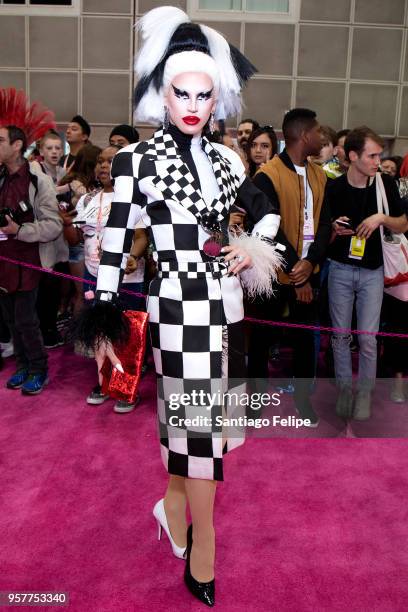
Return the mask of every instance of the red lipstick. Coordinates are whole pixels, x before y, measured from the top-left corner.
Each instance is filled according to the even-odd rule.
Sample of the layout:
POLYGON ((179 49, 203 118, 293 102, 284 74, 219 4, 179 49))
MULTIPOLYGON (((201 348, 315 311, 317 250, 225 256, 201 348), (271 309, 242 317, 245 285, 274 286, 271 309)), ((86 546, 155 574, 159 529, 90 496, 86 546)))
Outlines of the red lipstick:
POLYGON ((196 125, 200 122, 200 118, 196 116, 185 116, 187 117, 183 117, 183 122, 187 124, 188 125, 192 125, 192 126, 196 125))

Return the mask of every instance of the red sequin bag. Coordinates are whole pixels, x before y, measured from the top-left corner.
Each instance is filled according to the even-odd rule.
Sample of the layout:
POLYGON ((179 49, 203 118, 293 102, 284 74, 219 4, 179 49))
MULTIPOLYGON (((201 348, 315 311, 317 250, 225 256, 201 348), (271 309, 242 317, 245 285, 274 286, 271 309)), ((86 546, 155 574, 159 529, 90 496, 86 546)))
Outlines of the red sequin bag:
POLYGON ((148 314, 141 311, 133 311, 129 310, 124 312, 124 316, 128 319, 130 331, 128 341, 123 345, 114 347, 115 353, 118 357, 124 370, 124 374, 114 368, 107 357, 102 367, 101 372, 103 376, 102 389, 103 393, 117 400, 125 401, 131 403, 135 403, 145 353, 148 322, 148 314))

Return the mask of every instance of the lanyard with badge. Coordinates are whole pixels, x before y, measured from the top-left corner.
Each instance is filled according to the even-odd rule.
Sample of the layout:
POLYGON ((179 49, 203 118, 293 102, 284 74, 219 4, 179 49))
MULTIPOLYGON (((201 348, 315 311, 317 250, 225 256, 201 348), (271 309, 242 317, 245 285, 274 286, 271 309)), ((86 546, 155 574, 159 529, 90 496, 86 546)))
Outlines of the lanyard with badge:
POLYGON ((366 242, 366 238, 360 238, 356 236, 352 236, 350 241, 349 258, 358 260, 362 260, 364 255, 366 242))
MULTIPOLYGON (((366 244, 366 239, 353 235, 351 237, 348 258, 362 261, 364 256, 366 244)), ((367 209, 368 190, 370 183, 370 179, 368 178, 364 192, 363 213, 363 219, 367 214, 367 209)))
POLYGON ((295 165, 296 172, 299 178, 303 180, 304 190, 303 219, 303 234, 304 256, 306 256, 305 245, 307 249, 313 242, 315 237, 313 209, 313 192, 309 184, 307 168, 307 164, 303 167, 297 166, 295 165), (310 195, 310 203, 309 200, 309 193, 310 195))
POLYGON ((314 241, 314 229, 313 206, 313 193, 308 181, 307 170, 307 166, 303 177, 304 179, 305 192, 304 215, 303 241, 311 243, 314 241), (311 196, 311 204, 309 208, 308 195, 309 189, 311 196))

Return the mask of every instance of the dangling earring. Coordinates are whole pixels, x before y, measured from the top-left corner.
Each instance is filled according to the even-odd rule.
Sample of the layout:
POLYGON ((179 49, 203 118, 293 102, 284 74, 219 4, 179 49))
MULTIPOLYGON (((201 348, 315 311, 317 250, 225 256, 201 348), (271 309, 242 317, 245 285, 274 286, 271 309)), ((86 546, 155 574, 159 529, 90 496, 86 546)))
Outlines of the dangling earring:
POLYGON ((212 135, 214 132, 215 125, 214 116, 214 112, 212 112, 210 116, 209 126, 209 130, 212 135))
POLYGON ((168 108, 166 107, 164 107, 164 115, 163 124, 164 130, 166 130, 167 131, 169 127, 169 115, 168 108))

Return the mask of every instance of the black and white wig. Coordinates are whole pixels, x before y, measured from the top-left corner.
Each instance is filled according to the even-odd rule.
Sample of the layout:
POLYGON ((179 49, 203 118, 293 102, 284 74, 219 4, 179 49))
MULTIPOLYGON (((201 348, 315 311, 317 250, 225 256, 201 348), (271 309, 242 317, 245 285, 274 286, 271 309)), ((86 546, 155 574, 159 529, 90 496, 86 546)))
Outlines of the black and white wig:
POLYGON ((139 20, 137 27, 143 41, 135 62, 135 70, 138 81, 135 91, 135 117, 138 121, 159 124, 164 121, 164 96, 170 84, 176 75, 187 72, 203 72, 209 75, 213 82, 217 101, 215 119, 222 119, 241 113, 241 89, 245 82, 256 72, 255 68, 238 49, 228 43, 222 35, 208 26, 192 23, 186 13, 175 7, 164 6, 149 11, 139 20))

